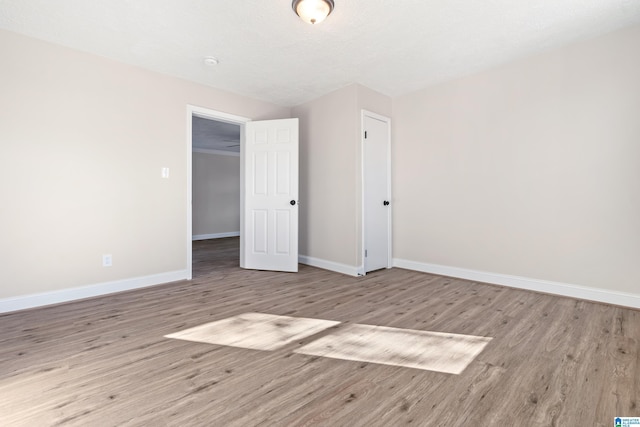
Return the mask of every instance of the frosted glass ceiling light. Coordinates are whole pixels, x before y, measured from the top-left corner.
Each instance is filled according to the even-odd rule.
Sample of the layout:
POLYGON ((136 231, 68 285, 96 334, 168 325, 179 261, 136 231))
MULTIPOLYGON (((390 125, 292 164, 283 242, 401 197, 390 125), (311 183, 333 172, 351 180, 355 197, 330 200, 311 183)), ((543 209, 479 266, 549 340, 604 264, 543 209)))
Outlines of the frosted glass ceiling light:
POLYGON ((321 23, 332 11, 334 7, 334 0, 293 0, 292 7, 298 16, 306 22, 313 24, 321 23))

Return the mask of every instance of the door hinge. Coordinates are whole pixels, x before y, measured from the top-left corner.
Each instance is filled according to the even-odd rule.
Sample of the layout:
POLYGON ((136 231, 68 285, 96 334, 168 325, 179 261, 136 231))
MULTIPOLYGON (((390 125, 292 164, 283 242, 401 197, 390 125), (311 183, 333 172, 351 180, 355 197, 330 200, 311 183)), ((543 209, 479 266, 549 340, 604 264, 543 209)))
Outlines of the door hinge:
POLYGON ((365 257, 368 257, 368 252, 369 251, 365 250, 365 257))
POLYGON ((364 138, 367 139, 367 131, 365 131, 364 134, 364 138))

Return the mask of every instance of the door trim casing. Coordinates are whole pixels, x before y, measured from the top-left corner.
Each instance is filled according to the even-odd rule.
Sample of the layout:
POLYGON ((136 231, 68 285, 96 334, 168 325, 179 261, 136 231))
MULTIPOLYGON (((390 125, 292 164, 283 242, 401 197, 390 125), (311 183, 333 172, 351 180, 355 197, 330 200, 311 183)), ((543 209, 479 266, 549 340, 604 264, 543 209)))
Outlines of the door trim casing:
POLYGON ((391 174, 391 118, 363 109, 361 111, 361 130, 360 135, 361 139, 360 154, 360 161, 361 199, 360 201, 361 205, 360 214, 361 228, 360 232, 361 236, 361 262, 358 268, 358 275, 362 276, 366 276, 365 267, 365 206, 365 161, 364 157, 365 149, 365 117, 369 117, 387 123, 387 191, 388 199, 391 203, 389 210, 387 229, 388 243, 387 268, 393 267, 392 246, 392 216, 393 208, 391 174))
MULTIPOLYGON (((187 280, 192 280, 192 202, 192 180, 193 176, 192 165, 192 152, 193 146, 192 135, 192 117, 195 116, 239 125, 241 134, 240 143, 240 154, 242 157, 244 140, 245 124, 252 120, 248 118, 193 105, 187 104, 186 112, 187 132, 186 138, 187 164, 186 170, 187 178, 187 215, 186 262, 187 280)), ((241 213, 243 208, 244 190, 244 172, 242 162, 240 162, 240 174, 241 186, 240 193, 241 213)), ((243 245, 242 238, 242 233, 240 236, 240 244, 243 245)), ((243 226, 241 222, 241 231, 243 226)), ((242 258, 242 249, 240 255, 242 258)))

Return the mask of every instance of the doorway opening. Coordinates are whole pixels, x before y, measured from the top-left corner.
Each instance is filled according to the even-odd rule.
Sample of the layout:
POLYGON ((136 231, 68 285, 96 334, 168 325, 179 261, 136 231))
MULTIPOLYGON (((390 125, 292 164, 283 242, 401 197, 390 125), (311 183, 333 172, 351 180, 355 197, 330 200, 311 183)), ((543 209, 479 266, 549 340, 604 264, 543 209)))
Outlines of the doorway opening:
POLYGON ((188 105, 187 110, 187 179, 188 183, 187 194, 187 258, 188 280, 193 278, 193 241, 229 237, 240 236, 241 195, 240 190, 242 172, 241 155, 245 125, 250 119, 200 107, 188 105))

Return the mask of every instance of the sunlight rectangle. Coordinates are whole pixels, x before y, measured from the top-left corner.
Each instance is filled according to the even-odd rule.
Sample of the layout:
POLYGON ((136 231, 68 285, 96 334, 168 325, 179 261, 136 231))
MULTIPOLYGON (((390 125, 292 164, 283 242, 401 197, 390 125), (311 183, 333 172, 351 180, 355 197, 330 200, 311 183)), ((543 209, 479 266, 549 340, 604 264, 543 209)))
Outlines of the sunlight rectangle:
POLYGON ((353 324, 316 340, 294 351, 295 353, 339 359, 397 366, 455 374, 460 374, 484 348, 492 338, 486 337, 424 331, 358 324, 353 324))
POLYGON ((318 319, 292 317, 258 313, 247 313, 198 326, 164 336, 168 338, 258 350, 277 350, 297 340, 313 335, 339 323, 340 322, 318 319))

